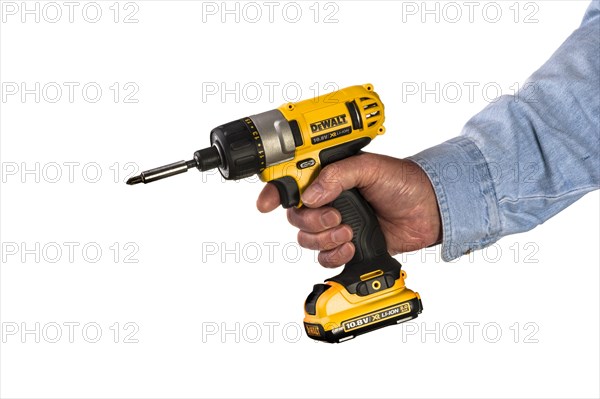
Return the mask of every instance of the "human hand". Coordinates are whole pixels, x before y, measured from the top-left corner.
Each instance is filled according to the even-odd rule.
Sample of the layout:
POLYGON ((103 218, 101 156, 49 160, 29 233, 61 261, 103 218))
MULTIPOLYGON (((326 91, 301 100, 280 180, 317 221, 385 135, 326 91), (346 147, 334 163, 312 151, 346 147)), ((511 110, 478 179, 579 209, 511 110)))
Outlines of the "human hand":
MULTIPOLYGON (((298 242, 302 247, 320 251, 318 258, 320 264, 326 267, 336 267, 346 263, 353 257, 352 230, 348 225, 341 224, 341 215, 335 208, 328 206, 342 191, 357 187, 365 199, 370 203, 376 214, 385 237, 389 252, 393 255, 404 252, 417 250, 441 241, 442 232, 440 215, 434 190, 425 172, 414 162, 381 155, 363 153, 326 166, 311 185, 305 190, 301 197, 304 207, 287 209, 288 221, 299 229, 298 242)), ((269 212, 275 209, 280 203, 278 191, 272 184, 267 184, 258 197, 257 208, 262 212, 269 212)))

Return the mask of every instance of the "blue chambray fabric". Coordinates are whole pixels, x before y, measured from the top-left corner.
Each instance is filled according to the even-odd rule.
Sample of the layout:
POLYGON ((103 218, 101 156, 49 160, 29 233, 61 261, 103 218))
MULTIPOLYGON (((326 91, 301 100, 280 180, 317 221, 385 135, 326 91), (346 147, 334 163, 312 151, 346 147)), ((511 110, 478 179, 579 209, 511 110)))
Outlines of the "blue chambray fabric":
POLYGON ((544 65, 531 76, 520 92, 513 96, 502 96, 468 121, 460 136, 408 158, 421 166, 429 177, 435 189, 443 225, 442 258, 448 262, 470 251, 482 248, 507 235, 526 231, 545 221, 600 185, 600 1, 594 0, 588 8, 581 25, 560 47, 544 65))

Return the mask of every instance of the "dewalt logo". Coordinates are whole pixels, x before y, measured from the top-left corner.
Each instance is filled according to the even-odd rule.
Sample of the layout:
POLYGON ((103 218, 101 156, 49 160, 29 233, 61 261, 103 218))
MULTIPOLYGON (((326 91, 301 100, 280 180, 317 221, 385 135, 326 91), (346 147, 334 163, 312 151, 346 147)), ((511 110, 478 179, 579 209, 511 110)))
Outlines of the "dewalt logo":
POLYGON ((306 330, 308 335, 313 336, 321 336, 320 330, 319 330, 318 326, 310 324, 305 324, 306 330))
POLYGON ((316 133, 322 131, 342 125, 347 124, 347 116, 344 114, 340 115, 310 124, 311 130, 312 133, 316 133))

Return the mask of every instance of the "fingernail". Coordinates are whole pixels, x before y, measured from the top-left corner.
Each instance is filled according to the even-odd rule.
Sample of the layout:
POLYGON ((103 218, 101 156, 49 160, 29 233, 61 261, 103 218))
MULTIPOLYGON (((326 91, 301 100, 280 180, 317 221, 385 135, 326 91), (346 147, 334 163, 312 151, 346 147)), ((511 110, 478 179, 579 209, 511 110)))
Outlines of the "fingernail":
POLYGON ((320 184, 316 183, 314 183, 308 187, 304 193, 303 193, 301 198, 304 203, 308 204, 312 204, 319 200, 321 197, 323 193, 323 188, 320 184))
MULTIPOLYGON (((348 241, 352 238, 351 233, 349 232, 347 228, 339 228, 332 232, 332 239, 337 243, 344 243, 348 241)), ((340 250, 342 249, 341 247, 340 250)))
POLYGON ((330 228, 338 225, 341 221, 338 215, 335 211, 330 210, 326 212, 321 216, 321 220, 325 228, 330 228))

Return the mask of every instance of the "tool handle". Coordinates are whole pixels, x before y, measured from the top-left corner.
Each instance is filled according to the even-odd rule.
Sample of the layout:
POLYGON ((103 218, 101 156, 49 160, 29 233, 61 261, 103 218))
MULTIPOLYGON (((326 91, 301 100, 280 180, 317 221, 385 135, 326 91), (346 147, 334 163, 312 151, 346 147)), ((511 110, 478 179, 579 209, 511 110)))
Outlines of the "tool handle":
POLYGON ((349 263, 356 264, 374 259, 387 253, 387 245, 382 231, 375 213, 370 205, 356 188, 354 188, 343 192, 337 199, 332 202, 332 206, 340 212, 342 217, 342 223, 349 225, 352 228, 353 234, 352 242, 355 247, 355 253, 352 259, 349 263))
POLYGON ((328 280, 340 283, 352 294, 367 295, 376 292, 363 282, 372 278, 377 278, 381 283, 378 287, 387 288, 392 286, 394 281, 399 278, 401 265, 388 253, 386 241, 374 211, 358 190, 354 188, 343 192, 331 205, 341 213, 342 223, 347 224, 352 228, 353 234, 352 241, 355 247, 355 253, 353 257, 345 266, 343 272, 328 280))

